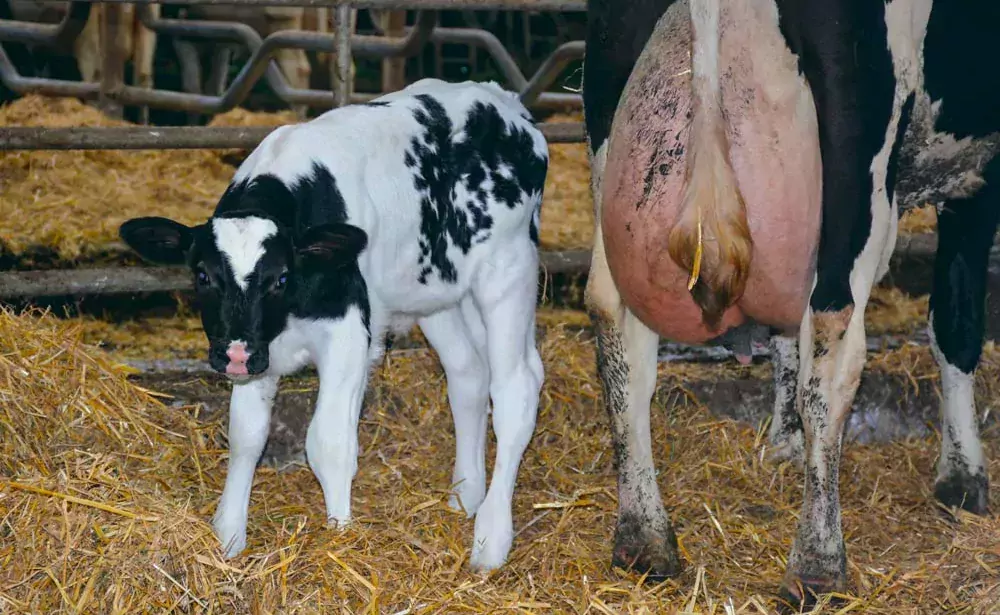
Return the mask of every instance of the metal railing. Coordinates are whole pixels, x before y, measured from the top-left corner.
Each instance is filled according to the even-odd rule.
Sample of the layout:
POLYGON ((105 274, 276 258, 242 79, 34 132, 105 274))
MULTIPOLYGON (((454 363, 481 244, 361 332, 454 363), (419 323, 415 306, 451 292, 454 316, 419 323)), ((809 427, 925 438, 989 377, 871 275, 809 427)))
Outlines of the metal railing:
MULTIPOLYGON (((468 44, 485 50, 495 62, 510 89, 519 92, 523 103, 530 108, 580 107, 580 94, 544 92, 569 63, 583 57, 583 41, 570 41, 557 47, 530 78, 526 78, 498 38, 486 29, 437 27, 437 8, 585 11, 584 2, 553 0, 353 0, 349 2, 337 0, 182 0, 187 4, 334 6, 334 33, 283 30, 263 38, 252 28, 244 23, 160 18, 149 9, 150 0, 135 2, 137 16, 145 27, 158 34, 198 40, 246 45, 252 54, 229 86, 220 96, 152 89, 125 85, 120 73, 93 83, 22 76, 0 46, 0 81, 17 93, 75 97, 142 107, 211 114, 221 113, 239 106, 262 77, 278 98, 289 105, 307 105, 328 108, 372 99, 378 94, 354 93, 348 80, 334 80, 332 91, 293 88, 272 58, 281 48, 333 53, 339 65, 335 74, 347 74, 353 55, 381 58, 413 56, 428 42, 468 44), (337 25, 345 34, 346 14, 351 8, 418 9, 415 24, 401 37, 359 35, 337 36, 337 25)), ((266 132, 243 129, 197 128, 199 134, 185 128, 127 129, 87 128, 72 129, 24 128, 0 128, 0 149, 108 149, 253 147, 266 132)), ((90 1, 73 0, 62 22, 53 26, 0 19, 0 42, 15 42, 46 46, 70 44, 81 31, 90 14, 90 1)), ((542 127, 559 141, 583 141, 583 126, 550 128, 542 127)), ((122 0, 103 0, 118 10, 122 0)))

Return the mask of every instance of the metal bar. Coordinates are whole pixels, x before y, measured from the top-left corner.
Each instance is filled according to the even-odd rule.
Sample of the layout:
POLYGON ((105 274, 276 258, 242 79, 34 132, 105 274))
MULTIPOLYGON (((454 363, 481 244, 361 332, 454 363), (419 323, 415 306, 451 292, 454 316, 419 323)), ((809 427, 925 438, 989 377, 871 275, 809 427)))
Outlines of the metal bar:
MULTIPOLYGON (((279 48, 293 48, 330 53, 335 51, 335 37, 328 34, 299 31, 280 31, 264 39, 248 25, 240 23, 166 19, 155 16, 146 4, 136 9, 144 26, 158 33, 177 37, 244 44, 252 51, 251 57, 225 92, 218 96, 149 89, 132 86, 120 86, 108 92, 108 98, 121 104, 170 109, 192 113, 216 114, 235 108, 246 98, 255 83, 263 76, 277 96, 290 105, 305 104, 323 108, 335 106, 333 92, 292 88, 272 58, 279 48)), ((550 70, 559 66, 565 57, 550 58, 529 84, 498 38, 486 31, 471 29, 435 29, 436 17, 434 13, 424 11, 417 14, 417 23, 403 39, 368 36, 352 36, 352 50, 359 55, 404 57, 416 53, 430 39, 445 43, 473 44, 485 48, 494 58, 514 91, 523 91, 529 88, 530 105, 537 108, 578 108, 581 103, 580 95, 552 92, 538 93, 540 84, 555 77, 550 70)), ((0 47, 0 79, 11 89, 21 94, 33 93, 94 99, 100 97, 100 87, 95 84, 21 76, 0 47)), ((369 100, 371 95, 353 95, 348 99, 354 102, 369 100)), ((558 53, 573 54, 577 45, 571 43, 558 53)))
POLYGON ((487 50, 493 58, 513 90, 521 92, 528 86, 528 82, 514 60, 506 50, 501 41, 493 34, 486 30, 466 28, 438 28, 432 33, 431 40, 436 43, 445 44, 449 43, 475 45, 487 50))
MULTIPOLYGON (((405 60, 401 58, 387 58, 382 60, 381 89, 383 93, 390 93, 403 89, 405 85, 405 60)), ((382 30, 386 36, 397 38, 405 34, 405 27, 406 11, 384 11, 374 21, 382 30)))
POLYGON ((569 12, 586 12, 586 0, 95 0, 99 2, 111 3, 160 4, 264 6, 291 6, 331 8, 346 5, 356 9, 410 9, 433 10, 493 10, 541 12, 546 11, 569 12))
POLYGON ((567 65, 574 60, 582 58, 584 53, 585 41, 572 41, 563 44, 550 54, 525 87, 521 91, 521 102, 526 106, 531 106, 567 65))
MULTIPOLYGON (((269 133, 277 127, 111 127, 93 128, 0 127, 0 151, 22 150, 116 150, 169 149, 252 149, 269 133)), ((561 122, 538 124, 540 129, 550 143, 575 143, 584 141, 583 123, 561 122)))
MULTIPOLYGON (((192 288, 191 272, 187 267, 114 267, 110 268, 75 269, 44 271, 10 272, 0 273, 0 298, 12 299, 129 293, 186 291, 192 288)), ((561 252, 541 252, 540 257, 540 267, 543 273, 571 273, 581 269, 585 273, 590 261, 590 252, 586 250, 561 252)))
POLYGON ((348 105, 353 88, 352 67, 352 49, 351 38, 354 31, 351 6, 341 5, 333 9, 333 25, 335 48, 333 60, 331 64, 331 82, 333 98, 333 107, 337 108, 348 105))
POLYGON ((91 3, 75 0, 70 3, 69 8, 60 23, 55 25, 0 19, 0 42, 13 42, 60 49, 67 49, 82 31, 88 21, 91 10, 91 3))
MULTIPOLYGON (((11 299, 120 293, 163 292, 183 291, 191 289, 191 273, 186 267, 115 267, 106 268, 16 272, 0 272, 0 298, 11 299)), ((592 256, 590 250, 570 250, 566 251, 543 251, 539 253, 541 273, 548 275, 562 274, 575 275, 587 275, 592 256)), ((897 261, 927 260, 933 258, 936 252, 937 239, 935 234, 900 236, 893 254, 893 259, 897 261)), ((991 257, 994 261, 1000 259, 1000 255, 995 247, 991 257)))
POLYGON ((99 7, 99 11, 103 11, 103 16, 98 25, 101 35, 101 69, 99 95, 99 109, 110 117, 122 119, 124 108, 116 99, 125 84, 125 59, 126 50, 124 42, 125 28, 132 25, 125 23, 124 6, 119 4, 111 4, 106 6, 99 7))

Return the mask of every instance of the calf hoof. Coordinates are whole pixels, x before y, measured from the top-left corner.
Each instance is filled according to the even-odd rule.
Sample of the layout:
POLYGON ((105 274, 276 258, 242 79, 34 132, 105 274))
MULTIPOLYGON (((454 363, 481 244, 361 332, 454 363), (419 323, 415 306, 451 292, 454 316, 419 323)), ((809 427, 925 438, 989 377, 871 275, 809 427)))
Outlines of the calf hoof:
POLYGON ((678 553, 676 537, 669 524, 664 531, 656 531, 639 527, 633 524, 620 521, 616 531, 615 544, 612 556, 612 566, 623 570, 647 575, 646 582, 656 583, 677 576, 683 569, 678 553))
POLYGON ((451 509, 457 512, 464 512, 469 519, 476 514, 485 497, 486 489, 485 480, 479 481, 471 481, 467 479, 461 482, 457 481, 452 493, 449 498, 448 505, 451 509))
POLYGON ((784 612, 802 612, 814 609, 820 595, 836 592, 842 592, 846 586, 846 580, 842 577, 808 577, 788 574, 783 582, 778 594, 781 601, 779 607, 784 612))
POLYGON ((987 476, 982 473, 971 475, 960 471, 949 475, 945 478, 937 481, 934 491, 935 497, 947 507, 960 508, 968 512, 979 515, 988 515, 988 506, 989 484, 987 476))
POLYGON ((493 505, 485 502, 480 508, 476 515, 473 549, 470 558, 470 566, 475 572, 486 573, 499 568, 505 563, 511 549, 514 535, 513 530, 513 521, 509 505, 493 505))
POLYGON ((217 518, 213 520, 213 526, 214 532, 219 541, 222 548, 224 558, 229 559, 235 558, 245 550, 246 546, 246 528, 245 524, 238 521, 233 521, 222 518, 217 518))

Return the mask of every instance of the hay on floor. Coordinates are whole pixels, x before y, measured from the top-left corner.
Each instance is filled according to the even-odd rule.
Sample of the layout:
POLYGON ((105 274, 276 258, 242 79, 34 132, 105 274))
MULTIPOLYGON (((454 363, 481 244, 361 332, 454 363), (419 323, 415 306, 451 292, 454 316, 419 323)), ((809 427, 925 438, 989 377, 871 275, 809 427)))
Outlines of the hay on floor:
MULTIPOLYGON (((321 490, 308 469, 259 469, 251 503, 248 552, 233 561, 222 560, 208 524, 222 485, 226 451, 220 423, 198 423, 195 408, 175 407, 132 385, 107 353, 83 345, 77 325, 47 317, 0 312, 0 394, 3 431, 0 447, 4 478, 0 482, 0 605, 13 612, 150 613, 154 612, 411 613, 770 613, 792 537, 801 494, 801 476, 787 464, 775 467, 762 462, 765 436, 760 429, 712 417, 684 394, 684 380, 664 365, 657 399, 669 400, 670 409, 657 408, 652 425, 662 491, 675 523, 686 570, 679 578, 651 587, 608 567, 616 501, 609 433, 595 378, 594 348, 584 334, 553 326, 539 342, 547 372, 536 433, 524 459, 515 498, 516 541, 507 567, 485 578, 467 571, 472 522, 446 508, 453 453, 453 439, 442 374, 431 351, 410 350, 390 355, 372 386, 391 392, 364 412, 353 501, 356 524, 342 533, 324 528, 321 490)), ((930 491, 937 441, 923 440, 884 446, 848 446, 843 465, 842 495, 851 587, 847 610, 868 613, 985 612, 1000 607, 996 519, 945 515, 934 505, 930 491)), ((1000 434, 990 430, 986 447, 995 474, 1000 456, 1000 434)))
MULTIPOLYGON (((117 240, 117 227, 127 218, 144 215, 168 216, 187 224, 200 222, 210 214, 236 169, 226 162, 239 158, 237 150, 156 150, 152 151, 26 151, 0 152, 0 241, 16 256, 28 250, 49 249, 61 260, 85 259, 117 240)), ((589 249, 593 227, 589 188, 589 168, 584 144, 553 144, 551 167, 545 193, 541 239, 544 249, 589 249)), ((57 99, 28 96, 0 108, 0 126, 100 127, 123 126, 128 123, 108 119, 97 110, 74 99, 57 99)), ((261 126, 286 124, 296 121, 293 113, 256 113, 237 108, 212 119, 212 126, 261 126)), ((577 117, 563 117, 557 121, 576 121, 577 117)))

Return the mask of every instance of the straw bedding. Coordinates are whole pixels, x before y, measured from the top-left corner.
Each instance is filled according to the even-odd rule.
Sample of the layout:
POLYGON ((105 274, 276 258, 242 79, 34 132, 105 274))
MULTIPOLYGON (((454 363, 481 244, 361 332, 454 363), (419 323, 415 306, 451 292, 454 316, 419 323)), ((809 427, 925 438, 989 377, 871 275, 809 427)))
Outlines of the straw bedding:
MULTIPOLYGON (((420 347, 391 353, 373 379, 375 403, 365 410, 353 504, 358 522, 342 534, 323 528, 321 491, 307 468, 259 469, 250 511, 249 552, 234 561, 222 561, 208 523, 222 485, 226 451, 223 425, 134 384, 118 361, 125 358, 204 358, 204 338, 197 318, 140 319, 117 323, 0 313, 0 612, 107 613, 183 612, 262 613, 544 613, 772 613, 801 495, 801 475, 790 466, 762 463, 765 429, 714 418, 685 392, 684 384, 698 379, 768 377, 767 365, 663 365, 655 401, 654 444, 663 494, 675 520, 687 570, 679 579, 648 588, 608 567, 616 498, 609 434, 595 375, 594 350, 583 313, 542 309, 539 318, 546 377, 536 434, 522 466, 515 498, 517 538, 508 566, 484 579, 466 570, 473 524, 445 507, 453 455, 453 435, 442 375, 432 352, 420 347)), ((841 480, 852 594, 846 597, 846 611, 882 613, 1000 612, 1000 522, 959 513, 955 518, 935 507, 930 491, 938 441, 847 447, 841 480)), ((168 215, 190 224, 206 217, 234 171, 223 159, 229 152, 0 152, 0 235, 15 254, 42 245, 67 260, 82 259, 113 239, 121 219, 137 215, 168 215)), ((542 231, 543 248, 588 248, 593 234, 586 151, 582 144, 553 144, 542 231)), ((113 125, 95 111, 74 101, 28 98, 0 109, 0 125, 113 125)), ((868 311, 869 333, 907 333, 925 325, 927 297, 910 298, 893 289, 877 289, 868 311)), ((869 357, 869 368, 921 381, 938 379, 926 348, 905 346, 869 357)), ((988 413, 1000 398, 1000 352, 989 344, 977 383, 981 411, 988 413)), ((292 118, 235 111, 215 119, 222 125, 279 124, 292 118)), ((934 212, 928 208, 903 217, 904 233, 933 230, 934 212)), ((993 427, 984 434, 989 459, 1000 460, 1000 436, 993 427)), ((284 386, 314 391, 316 379, 301 377, 284 386)))
MULTIPOLYGON (((608 433, 595 376, 593 344, 585 334, 554 323, 539 341, 547 373, 536 434, 524 460, 515 499, 516 542, 508 566, 485 579, 466 570, 472 523, 446 508, 453 442, 442 375, 430 350, 393 352, 374 378, 376 404, 365 409, 354 501, 357 524, 342 533, 324 529, 320 487, 306 468, 259 470, 251 506, 248 553, 233 561, 221 561, 208 523, 222 485, 226 454, 221 424, 197 421, 198 408, 177 407, 132 384, 110 355, 83 343, 80 325, 36 314, 20 316, 0 311, 0 461, 0 612, 69 613, 221 612, 226 613, 543 613, 768 613, 775 609, 770 592, 780 580, 801 493, 801 477, 791 466, 762 463, 763 430, 712 417, 685 396, 686 373, 663 366, 655 405, 654 442, 661 487, 676 524, 687 570, 679 579, 649 587, 608 567, 616 496, 608 433)), ((846 597, 848 610, 874 613, 987 612, 1000 607, 998 521, 960 514, 953 518, 934 506, 929 489, 938 442, 924 440, 881 446, 846 448, 842 485, 852 593, 846 597)), ((1000 433, 985 433, 994 475, 1000 458, 1000 433)), ((993 347, 979 379, 995 381, 1000 370, 993 347)), ((286 387, 316 388, 314 379, 287 382, 286 387)))
MULTIPOLYGON (((30 251, 52 251, 57 261, 87 260, 103 250, 108 243, 117 241, 117 227, 127 218, 144 215, 165 215, 189 224, 203 221, 211 212, 235 170, 228 163, 235 150, 162 150, 158 151, 0 152, 0 239, 15 256, 30 251)), ((551 167, 546 187, 541 240, 544 249, 589 248, 592 232, 592 216, 589 191, 589 169, 583 144, 552 144, 551 167)), ((0 108, 0 126, 45 126, 54 127, 126 125, 106 118, 100 112, 73 99, 56 99, 28 96, 0 108)), ((214 118, 212 125, 224 126, 277 125, 295 121, 290 113, 266 114, 237 109, 214 118)))

